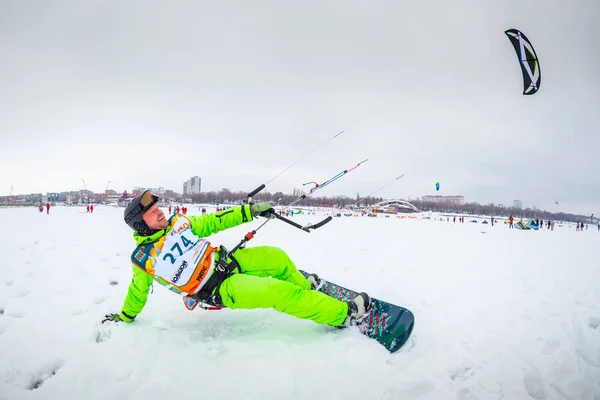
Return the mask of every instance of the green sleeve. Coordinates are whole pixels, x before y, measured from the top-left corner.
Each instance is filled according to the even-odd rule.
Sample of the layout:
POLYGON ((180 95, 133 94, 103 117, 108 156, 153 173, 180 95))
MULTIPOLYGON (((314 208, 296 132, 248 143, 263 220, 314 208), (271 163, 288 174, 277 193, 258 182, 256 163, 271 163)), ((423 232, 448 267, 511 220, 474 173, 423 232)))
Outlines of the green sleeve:
POLYGON ((121 319, 126 322, 132 322, 135 317, 142 311, 146 303, 149 291, 153 281, 153 277, 136 266, 132 264, 133 272, 133 277, 128 289, 128 292, 120 316, 121 319))
POLYGON ((200 237, 206 237, 224 230, 253 220, 249 204, 244 205, 215 213, 206 214, 199 216, 192 216, 188 217, 191 222, 191 228, 193 233, 200 237))

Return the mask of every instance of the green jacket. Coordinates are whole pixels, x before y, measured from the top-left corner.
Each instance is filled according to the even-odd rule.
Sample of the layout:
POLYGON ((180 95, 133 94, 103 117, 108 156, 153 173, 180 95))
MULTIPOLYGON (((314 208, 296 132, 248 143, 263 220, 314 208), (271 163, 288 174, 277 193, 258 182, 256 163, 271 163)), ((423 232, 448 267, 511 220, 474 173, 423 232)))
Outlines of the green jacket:
MULTIPOLYGON (((249 204, 214 213, 206 214, 200 216, 187 216, 191 223, 191 228, 192 232, 200 237, 206 237, 224 230, 253 220, 249 204)), ((143 310, 154 279, 154 277, 136 266, 132 264, 133 275, 123 307, 120 314, 120 318, 126 322, 131 322, 143 310)), ((145 243, 155 242, 164 235, 170 232, 171 226, 151 236, 141 236, 136 233, 133 235, 136 242, 136 246, 145 243)))

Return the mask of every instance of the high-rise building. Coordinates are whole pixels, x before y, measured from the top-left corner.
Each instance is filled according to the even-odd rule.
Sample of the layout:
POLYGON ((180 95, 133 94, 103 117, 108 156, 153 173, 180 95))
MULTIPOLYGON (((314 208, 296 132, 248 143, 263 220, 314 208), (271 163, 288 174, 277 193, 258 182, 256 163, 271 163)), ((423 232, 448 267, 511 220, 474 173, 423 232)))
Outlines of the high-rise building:
POLYGON ((523 204, 521 200, 514 200, 513 205, 513 207, 518 209, 522 209, 523 204))
POLYGON ((194 176, 187 181, 183 183, 183 194, 185 195, 189 195, 200 194, 201 192, 201 178, 198 176, 194 176))
POLYGON ((190 187, 189 185, 190 194, 200 194, 201 190, 201 179, 199 176, 195 176, 190 179, 190 187))

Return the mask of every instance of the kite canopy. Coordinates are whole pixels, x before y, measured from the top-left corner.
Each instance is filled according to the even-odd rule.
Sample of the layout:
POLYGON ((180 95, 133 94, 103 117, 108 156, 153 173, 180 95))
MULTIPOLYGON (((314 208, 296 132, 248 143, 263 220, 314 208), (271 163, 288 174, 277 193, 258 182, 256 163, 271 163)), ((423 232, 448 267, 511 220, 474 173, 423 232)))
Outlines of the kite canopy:
POLYGON ((440 185, 439 181, 435 183, 436 191, 439 191, 440 187, 440 185))
POLYGON ((533 95, 539 90, 541 82, 541 72, 539 62, 533 46, 527 37, 521 32, 515 29, 510 29, 505 31, 515 50, 520 63, 523 77, 523 82, 524 88, 523 95, 533 95))

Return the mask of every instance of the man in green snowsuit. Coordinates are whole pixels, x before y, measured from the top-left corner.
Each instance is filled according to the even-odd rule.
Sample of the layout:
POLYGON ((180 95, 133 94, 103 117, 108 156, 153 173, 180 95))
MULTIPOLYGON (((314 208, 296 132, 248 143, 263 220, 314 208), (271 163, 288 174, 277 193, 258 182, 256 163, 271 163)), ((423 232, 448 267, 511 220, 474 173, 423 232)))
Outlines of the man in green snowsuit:
POLYGON ((220 255, 204 237, 250 221, 259 216, 268 218, 274 210, 266 203, 244 205, 215 213, 187 217, 177 214, 167 219, 158 207, 158 197, 148 191, 130 201, 125 211, 125 222, 135 230, 134 237, 138 246, 132 255, 133 275, 123 307, 119 314, 107 314, 102 322, 113 321, 132 322, 145 306, 151 286, 154 280, 187 299, 195 298, 201 294, 208 295, 200 298, 207 303, 232 309, 272 308, 296 317, 334 326, 345 327, 363 315, 370 307, 370 297, 363 292, 351 302, 340 301, 315 290, 319 283, 317 275, 313 274, 307 279, 299 272, 286 253, 280 248, 268 246, 240 249, 228 258, 228 263, 235 262, 236 269, 225 276, 214 274, 220 255))

